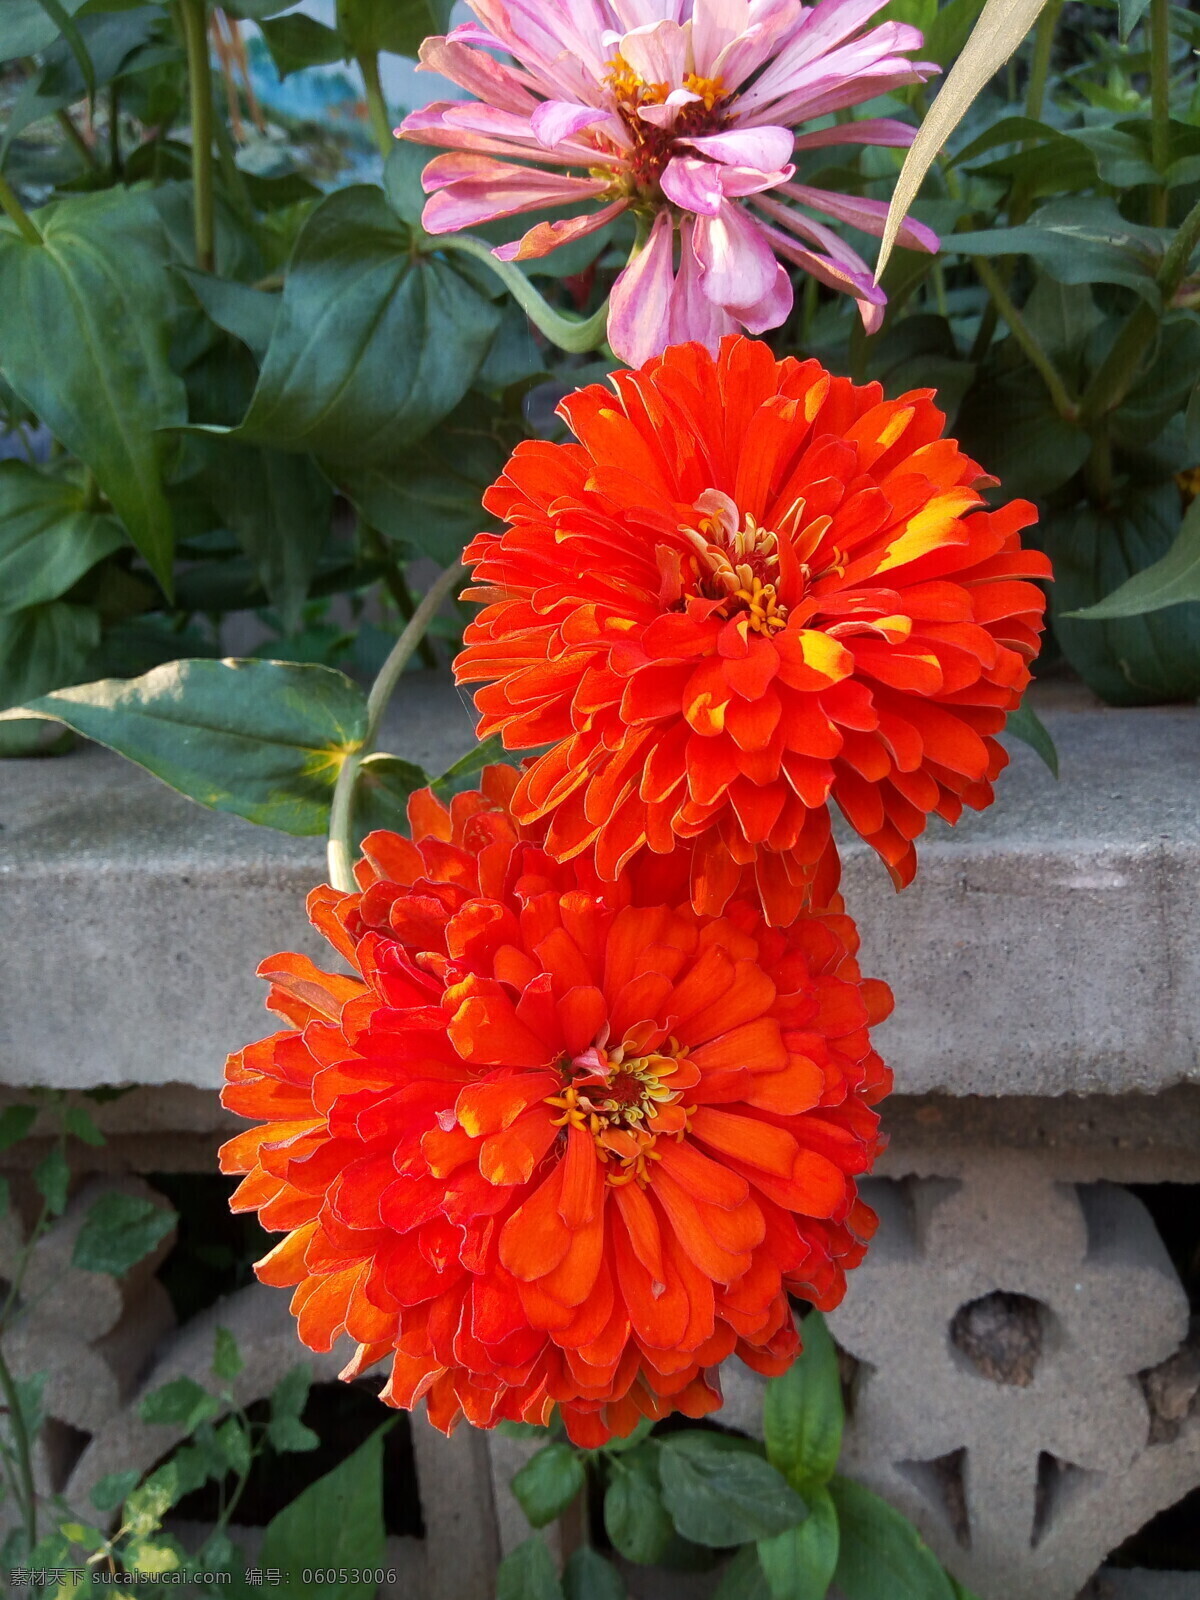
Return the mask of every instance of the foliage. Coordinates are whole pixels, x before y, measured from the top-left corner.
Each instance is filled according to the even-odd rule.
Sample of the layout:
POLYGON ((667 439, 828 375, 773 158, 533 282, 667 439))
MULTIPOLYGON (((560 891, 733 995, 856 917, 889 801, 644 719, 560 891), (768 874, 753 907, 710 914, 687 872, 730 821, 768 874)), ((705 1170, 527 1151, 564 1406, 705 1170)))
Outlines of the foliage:
POLYGON ((512 1490, 533 1527, 541 1527, 579 1501, 584 1519, 599 1505, 609 1557, 586 1544, 574 1550, 560 1579, 544 1541, 535 1536, 516 1547, 500 1565, 496 1599, 605 1600, 627 1593, 612 1555, 636 1564, 696 1568, 721 1563, 718 1600, 824 1600, 832 1584, 848 1600, 971 1600, 966 1590, 947 1574, 910 1524, 880 1497, 836 1472, 845 1419, 837 1351, 821 1314, 813 1310, 803 1322, 804 1352, 787 1373, 766 1382, 763 1407, 764 1443, 709 1428, 656 1429, 645 1423, 631 1436, 590 1451, 570 1444, 553 1421, 548 1429, 512 1428, 513 1433, 549 1439, 514 1476, 512 1490))

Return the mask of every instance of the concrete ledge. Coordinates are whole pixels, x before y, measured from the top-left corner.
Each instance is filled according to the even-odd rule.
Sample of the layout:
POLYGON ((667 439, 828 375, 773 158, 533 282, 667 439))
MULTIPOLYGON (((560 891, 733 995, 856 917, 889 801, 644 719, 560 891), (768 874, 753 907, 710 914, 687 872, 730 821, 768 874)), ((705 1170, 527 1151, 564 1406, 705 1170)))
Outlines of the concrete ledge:
MULTIPOLYGON (((916 885, 896 897, 873 854, 848 845, 845 892, 864 929, 864 967, 894 984, 901 1004, 879 1036, 902 1093, 983 1096, 1152 1093, 1200 1077, 1200 711, 1187 707, 1115 712, 1061 691, 1038 702, 1061 752, 1060 783, 1020 744, 992 812, 929 832, 916 885)), ((323 876, 322 841, 291 839, 200 809, 107 752, 90 746, 57 761, 0 762, 0 1083, 78 1087, 107 1083, 218 1085, 225 1052, 268 1030, 255 965, 284 946, 322 952, 303 918, 304 893, 323 876)), ((472 728, 464 701, 444 678, 414 673, 396 707, 393 747, 437 770, 468 747, 472 728)))

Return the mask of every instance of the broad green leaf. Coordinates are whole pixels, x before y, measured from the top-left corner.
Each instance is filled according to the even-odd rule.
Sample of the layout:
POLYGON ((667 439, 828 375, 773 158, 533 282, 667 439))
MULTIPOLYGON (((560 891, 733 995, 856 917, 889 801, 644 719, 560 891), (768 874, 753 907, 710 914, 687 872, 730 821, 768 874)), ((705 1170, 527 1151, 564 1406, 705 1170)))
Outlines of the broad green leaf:
POLYGON ((64 1131, 92 1147, 102 1147, 106 1142, 103 1134, 86 1108, 80 1105, 68 1105, 62 1113, 64 1131))
POLYGON ((279 1453, 303 1453, 319 1448, 321 1441, 317 1433, 295 1417, 281 1417, 268 1423, 267 1436, 272 1447, 279 1453))
POLYGON ((1110 283, 1131 288, 1156 310, 1162 301, 1155 275, 1161 262, 1162 242, 1154 230, 1125 221, 1109 198, 1070 198, 1051 202, 1038 210, 1028 223, 1013 227, 950 234, 943 241, 943 248, 960 254, 990 257, 1027 254, 1046 273, 1063 284, 1110 283))
POLYGON ((261 30, 281 80, 296 71, 341 60, 347 55, 347 45, 338 32, 304 13, 292 13, 261 23, 261 30))
POLYGON ((700 1431, 676 1433, 661 1441, 659 1468, 663 1501, 679 1532, 691 1541, 714 1549, 772 1536, 801 1522, 807 1514, 805 1503, 777 1470, 757 1454, 712 1443, 716 1436, 700 1431))
POLYGON ((1189 601, 1200 601, 1200 500, 1193 500, 1170 548, 1161 558, 1137 572, 1100 602, 1066 614, 1084 619, 1099 620, 1137 616, 1189 601))
POLYGON ((771 1600, 770 1590, 754 1544, 746 1544, 733 1558, 725 1568, 720 1582, 713 1596, 713 1600, 771 1600))
POLYGON ((353 801, 353 830, 359 840, 375 830, 405 831, 407 823, 407 802, 411 793, 430 784, 429 776, 419 766, 397 757, 385 754, 372 754, 360 764, 356 780, 353 801))
POLYGON ((822 1315, 814 1309, 802 1324, 803 1351, 787 1372, 767 1382, 764 1399, 763 1424, 768 1460, 806 1498, 811 1486, 825 1484, 835 1471, 841 1448, 844 1412, 837 1352, 822 1315))
POLYGON ((22 714, 57 718, 83 735, 112 748, 199 803, 296 835, 324 833, 333 787, 345 757, 361 745, 366 729, 366 701, 362 691, 341 673, 322 666, 258 660, 188 660, 169 663, 131 681, 107 680, 45 696, 24 705, 22 714))
POLYGON ((61 685, 77 683, 80 677, 86 675, 87 665, 100 640, 100 621, 95 611, 60 600, 0 616, 0 714, 24 701, 32 700, 61 685))
POLYGON ((317 1448, 320 1442, 316 1433, 301 1421, 311 1386, 311 1371, 306 1365, 300 1364, 290 1370, 277 1385, 271 1396, 271 1415, 267 1430, 269 1442, 279 1453, 302 1453, 317 1448))
POLYGON ((28 1135, 37 1119, 38 1112, 35 1106, 23 1104, 16 1104, 5 1107, 0 1114, 0 1152, 10 1148, 28 1135))
POLYGON ((546 1446, 535 1454, 513 1477, 511 1488, 532 1527, 540 1528, 555 1520, 577 1496, 585 1483, 585 1471, 579 1455, 572 1445, 557 1441, 546 1446))
POLYGON ((212 322, 245 344, 261 362, 268 348, 281 302, 281 295, 257 289, 232 279, 219 277, 190 268, 177 266, 176 271, 184 278, 195 297, 212 322))
POLYGON ((1016 710, 1009 712, 1004 730, 1030 746, 1039 756, 1056 779, 1059 775, 1058 753, 1050 733, 1029 705, 1023 702, 1016 710))
POLYGON ((107 1474, 94 1485, 89 1494, 90 1501, 97 1511, 104 1513, 112 1512, 119 1508, 138 1482, 139 1474, 135 1468, 123 1471, 107 1474))
POLYGON ((563 1590, 556 1573, 553 1559, 543 1539, 535 1535, 516 1547, 501 1561, 496 1573, 496 1600, 564 1600, 563 1590))
POLYGON ((1171 313, 1162 323, 1155 357, 1133 386, 1119 408, 1108 419, 1109 436, 1118 450, 1135 450, 1156 440, 1179 413, 1185 412, 1200 366, 1200 322, 1190 313, 1171 313))
POLYGON ((938 10, 932 21, 924 30, 925 38, 919 53, 922 60, 933 60, 944 68, 948 67, 961 52, 982 9, 983 0, 948 0, 938 10))
POLYGON ((248 1472, 251 1464, 252 1452, 250 1437, 239 1418, 231 1416, 226 1418, 215 1431, 215 1440, 228 1467, 237 1474, 242 1475, 248 1472))
POLYGON ((220 1402, 192 1379, 186 1376, 179 1376, 144 1397, 138 1407, 139 1417, 148 1424, 177 1427, 189 1434, 202 1423, 213 1416, 220 1410, 220 1402))
POLYGON ((603 1511, 606 1531, 610 1540, 619 1553, 635 1563, 646 1565, 657 1562, 672 1540, 674 1527, 671 1517, 663 1503, 656 1461, 656 1449, 641 1447, 612 1461, 610 1465, 610 1481, 605 1495, 603 1511))
POLYGON ((1188 544, 1178 551, 1180 534, 1179 493, 1173 478, 1157 486, 1134 483, 1106 509, 1083 504, 1047 515, 1042 530, 1056 575, 1051 593, 1056 635, 1069 662, 1095 692, 1111 704, 1132 705, 1195 699, 1200 695, 1200 605, 1185 602, 1191 590, 1193 564, 1188 556, 1200 515, 1188 513, 1188 544), (1080 615, 1104 603, 1113 607, 1109 616, 1080 615), (1137 579, 1132 596, 1124 585, 1137 579), (1147 600, 1156 600, 1162 609, 1147 607, 1147 600))
POLYGON ((433 790, 444 799, 471 785, 469 780, 474 779, 488 765, 505 762, 507 758, 500 735, 493 735, 479 743, 432 782, 433 790))
POLYGON ((292 1500, 267 1526, 260 1558, 262 1566, 282 1569, 285 1582, 273 1592, 282 1600, 374 1600, 376 1585, 370 1581, 304 1583, 302 1569, 370 1569, 384 1564, 385 1538, 382 1503, 382 1438, 390 1424, 385 1424, 343 1462, 292 1500))
POLYGON ((773 1600, 824 1600, 837 1565, 839 1550, 839 1527, 837 1513, 828 1489, 817 1486, 806 1491, 810 1515, 801 1525, 758 1543, 758 1558, 773 1600))
POLYGON ((44 1200, 51 1215, 59 1215, 65 1210, 71 1177, 69 1164, 60 1145, 56 1144, 34 1168, 33 1179, 35 1187, 44 1200))
POLYGON ((18 461, 0 461, 0 613, 9 613, 59 598, 96 564, 125 543, 125 534, 115 518, 86 509, 83 491, 71 483, 48 476, 18 461))
POLYGON ((1133 30, 1149 8, 1150 0, 1118 0, 1120 42, 1126 42, 1133 30))
POLYGON ((583 1546, 573 1552, 565 1567, 563 1575, 563 1588, 566 1600, 626 1600, 627 1592, 624 1582, 614 1566, 589 1546, 583 1546))
POLYGON ((1007 495, 1042 498, 1065 484, 1080 470, 1091 452, 1091 439, 1083 429, 1065 421, 1056 414, 1040 379, 1023 363, 1014 371, 996 375, 988 369, 965 397, 956 419, 956 432, 965 450, 972 451, 1003 484, 1007 495))
POLYGON ((333 489, 311 457, 245 445, 228 438, 213 437, 203 442, 212 450, 210 464, 196 479, 254 564, 269 600, 279 609, 286 631, 299 630, 302 612, 322 552, 329 539, 333 509, 333 489))
POLYGON ((167 360, 169 293, 163 268, 168 254, 161 218, 145 192, 113 190, 98 194, 73 196, 35 214, 44 242, 34 245, 15 232, 0 231, 0 304, 22 307, 22 316, 6 318, 0 333, 0 367, 15 391, 70 451, 86 464, 160 582, 169 590, 173 541, 171 518, 162 481, 170 443, 161 430, 185 422, 185 388, 167 360))
POLYGON ((987 0, 976 24, 924 119, 905 160, 890 203, 877 264, 876 280, 883 272, 905 218, 931 165, 979 93, 1014 53, 1035 23, 1046 0, 987 0))
MULTIPOLYGON (((0 10, 0 59, 9 60, 41 54, 59 35, 59 28, 40 0, 3 0, 0 10)), ((79 11, 87 0, 59 0, 60 5, 70 16, 79 11)))
POLYGON ((954 1600, 954 1590, 944 1569, 910 1523, 882 1499, 859 1484, 836 1476, 829 1486, 840 1524, 840 1545, 835 1580, 846 1600, 954 1600))
POLYGON ((78 1269, 120 1277, 155 1249, 175 1226, 177 1215, 170 1207, 160 1206, 145 1197, 113 1192, 102 1196, 92 1205, 75 1241, 71 1263, 78 1269))
POLYGON ((453 0, 337 0, 337 25, 352 54, 358 57, 390 52, 415 57, 423 40, 430 35, 446 33, 453 0))
POLYGON ((332 193, 313 212, 298 237, 288 272, 279 313, 250 409, 237 432, 243 439, 293 451, 310 451, 344 468, 386 464, 449 413, 466 392, 485 358, 500 319, 501 311, 452 266, 436 256, 414 254, 411 230, 397 218, 378 189, 358 185, 332 193))
POLYGON ((233 1335, 226 1327, 218 1326, 215 1333, 212 1369, 213 1375, 222 1381, 229 1382, 236 1378, 243 1369, 245 1364, 233 1335))

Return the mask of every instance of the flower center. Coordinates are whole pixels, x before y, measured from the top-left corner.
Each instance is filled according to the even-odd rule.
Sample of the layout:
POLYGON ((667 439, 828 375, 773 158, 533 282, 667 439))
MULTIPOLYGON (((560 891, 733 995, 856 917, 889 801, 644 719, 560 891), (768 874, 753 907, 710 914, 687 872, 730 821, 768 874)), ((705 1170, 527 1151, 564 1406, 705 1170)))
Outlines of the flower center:
POLYGON ((618 52, 609 62, 607 81, 616 101, 616 108, 633 140, 627 168, 618 181, 618 187, 630 196, 658 204, 663 200, 658 186, 664 168, 675 153, 676 141, 721 131, 729 122, 724 106, 729 97, 720 78, 706 78, 690 72, 684 74, 682 88, 695 97, 674 108, 674 116, 665 123, 645 120, 639 113, 645 108, 665 105, 673 87, 669 82, 648 82, 618 52))
POLYGON ((779 561, 777 534, 761 527, 753 516, 747 515, 744 527, 738 528, 739 517, 731 502, 715 494, 702 496, 697 508, 705 512, 697 528, 682 526, 681 531, 695 549, 697 591, 706 598, 725 601, 721 612, 728 617, 743 614, 750 630, 768 636, 786 625, 787 610, 778 597, 779 561), (718 499, 723 503, 706 508, 703 502, 718 499))
POLYGON ((565 1082, 559 1094, 547 1098, 546 1104, 562 1113, 554 1122, 560 1128, 577 1128, 592 1134, 600 1159, 608 1165, 607 1182, 617 1185, 635 1181, 645 1184, 650 1179, 650 1163, 660 1159, 654 1148, 659 1136, 686 1133, 689 1112, 680 1105, 684 1090, 699 1080, 698 1071, 686 1060, 678 1043, 671 1038, 657 1051, 635 1054, 620 1046, 610 1050, 595 1045, 565 1065, 565 1082))

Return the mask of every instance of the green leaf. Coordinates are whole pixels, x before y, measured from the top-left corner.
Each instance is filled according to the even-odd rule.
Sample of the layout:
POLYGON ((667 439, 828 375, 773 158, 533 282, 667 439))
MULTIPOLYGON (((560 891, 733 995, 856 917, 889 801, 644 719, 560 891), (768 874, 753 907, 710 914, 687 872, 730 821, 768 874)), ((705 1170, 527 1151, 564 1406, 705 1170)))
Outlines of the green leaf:
POLYGON ((961 51, 982 8, 983 0, 950 0, 939 8, 936 16, 925 30, 925 38, 921 48, 921 58, 935 61, 944 68, 950 65, 961 51))
POLYGON ((225 1382, 231 1382, 242 1372, 245 1364, 232 1333, 223 1326, 218 1326, 215 1333, 212 1372, 215 1377, 225 1382))
MULTIPOLYGON (((0 60, 10 60, 40 54, 59 37, 59 27, 39 0, 4 0, 0 10, 0 60)), ((87 0, 58 0, 61 6, 70 16, 79 11, 87 0)))
POLYGON ((92 1147, 102 1147, 106 1142, 104 1136, 85 1107, 78 1105, 70 1105, 63 1111, 63 1125, 66 1132, 92 1147))
POLYGON ((624 1582, 614 1566, 589 1546, 583 1546, 573 1552, 565 1567, 562 1584, 566 1600, 626 1600, 627 1592, 624 1582))
POLYGON ((1127 222, 1110 199, 1100 198, 1058 200, 1042 207, 1025 225, 951 234, 943 238, 943 248, 966 255, 991 256, 1029 255, 1053 279, 1064 284, 1111 283, 1131 288, 1157 311, 1162 299, 1154 276, 1161 261, 1162 243, 1156 231, 1127 222))
POLYGON ((585 1474, 582 1462, 574 1447, 564 1442, 549 1444, 534 1455, 513 1477, 511 1488, 533 1528, 541 1528, 556 1519, 576 1497, 584 1486, 585 1474))
POLYGON ((269 1442, 279 1453, 302 1453, 316 1448, 320 1442, 318 1436, 300 1420, 306 1405, 311 1385, 311 1371, 307 1365, 300 1364, 291 1369, 277 1385, 271 1396, 271 1415, 267 1430, 269 1442))
POLYGON ((66 684, 75 683, 86 671, 88 660, 100 641, 100 619, 94 610, 56 600, 48 604, 31 607, 0 618, 0 712, 66 684))
POLYGON ((375 830, 403 831, 406 826, 406 808, 408 799, 413 792, 430 784, 430 779, 422 768, 400 758, 385 754, 373 754, 363 760, 358 770, 353 799, 353 830, 359 840, 375 830))
POLYGON ((0 1175, 0 1220, 9 1214, 11 1207, 11 1190, 8 1178, 0 1175))
POLYGON ((1150 565, 1139 570, 1100 602, 1067 614, 1073 617, 1098 620, 1138 616, 1188 601, 1200 601, 1200 500, 1193 501, 1168 552, 1150 565))
POLYGON ((379 189, 356 185, 330 194, 312 213, 298 237, 288 271, 280 309, 255 393, 237 434, 244 439, 292 451, 309 451, 348 468, 387 464, 452 410, 469 388, 487 353, 502 314, 453 267, 434 255, 415 255, 411 230, 394 215, 379 189))
POLYGON ((316 1432, 295 1418, 286 1417, 272 1420, 268 1425, 267 1436, 273 1448, 281 1454, 294 1453, 306 1453, 319 1447, 321 1440, 316 1432))
POLYGON ((444 800, 470 786, 472 780, 478 776, 487 765, 505 762, 508 758, 499 735, 493 735, 477 744, 465 755, 455 762, 431 783, 434 793, 444 800))
POLYGON ((754 1544, 746 1544, 733 1558, 725 1568, 720 1582, 713 1596, 713 1600, 771 1600, 770 1591, 754 1544))
POLYGON ((251 1443, 249 1435, 239 1419, 235 1417, 229 1417, 217 1428, 215 1436, 217 1444, 229 1467, 240 1476, 249 1471, 252 1457, 251 1443))
POLYGON ((374 1600, 376 1586, 370 1579, 342 1582, 336 1575, 339 1568, 368 1570, 385 1564, 385 1535, 382 1504, 382 1436, 392 1424, 385 1424, 351 1455, 291 1501, 267 1526, 259 1561, 264 1568, 277 1567, 285 1573, 284 1583, 273 1592, 282 1600, 374 1600), (333 1570, 334 1582, 304 1583, 302 1576, 303 1568, 333 1570))
POLYGON ((844 1409, 837 1352, 822 1315, 814 1310, 805 1319, 802 1326, 803 1352, 788 1371, 766 1383, 763 1423, 768 1460, 806 1498, 811 1485, 824 1485, 837 1467, 844 1423, 844 1409))
POLYGON ((92 1205, 75 1241, 71 1263, 81 1270, 105 1273, 119 1277, 152 1252, 173 1229, 177 1221, 177 1213, 169 1207, 157 1205, 146 1197, 111 1192, 102 1196, 92 1205))
POLYGON ((337 0, 337 20, 339 31, 346 40, 350 53, 357 57, 372 56, 385 51, 415 58, 423 40, 430 35, 445 33, 448 29, 452 0, 337 0))
POLYGON ((846 1600, 955 1600, 951 1582, 940 1563, 907 1520, 873 1492, 849 1480, 835 1476, 829 1486, 840 1524, 840 1545, 835 1580, 846 1600))
POLYGON ((775 1535, 805 1519, 806 1504, 776 1469, 758 1455, 712 1442, 721 1436, 689 1431, 671 1435, 661 1442, 659 1469, 663 1500, 680 1533, 697 1544, 719 1548, 775 1535))
POLYGON ((0 233, 0 303, 23 307, 20 318, 7 318, 0 336, 0 365, 14 390, 69 450, 86 464, 165 590, 170 588, 173 531, 162 479, 171 444, 162 430, 186 421, 186 390, 168 362, 169 289, 166 281, 167 240, 159 214, 145 192, 117 190, 69 198, 35 214, 44 242, 35 245, 14 232, 0 233))
POLYGON ((1037 753, 1055 778, 1059 778, 1059 764, 1057 750, 1049 732, 1029 705, 1023 702, 1018 708, 1008 714, 1005 731, 1026 743, 1037 753))
POLYGON ((281 80, 293 72, 342 60, 347 56, 347 46, 339 33, 304 13, 294 13, 259 24, 281 80))
MULTIPOLYGON (((1134 482, 1105 509, 1085 504, 1046 515, 1043 536, 1056 573, 1051 593, 1055 632, 1068 661, 1096 693, 1111 704, 1128 705, 1195 699, 1200 695, 1200 608, 1173 587, 1163 609, 1143 612, 1128 605, 1127 581, 1153 573, 1133 594, 1139 607, 1149 598, 1163 597, 1161 562, 1171 560, 1167 577, 1177 579, 1181 589, 1187 583, 1188 561, 1174 552, 1180 532, 1179 492, 1173 480, 1155 486, 1134 482), (1116 615, 1100 618, 1077 615, 1118 594, 1116 615)), ((1189 513, 1189 543, 1195 536, 1196 518, 1189 513)))
POLYGON ((188 1376, 180 1376, 144 1397, 138 1407, 139 1417, 148 1424, 177 1427, 190 1434, 204 1421, 214 1416, 220 1410, 220 1401, 188 1376))
POLYGON ((205 440, 212 453, 210 464, 196 479, 256 567, 267 596, 280 612, 286 631, 298 631, 304 606, 321 555, 330 535, 333 506, 333 488, 311 457, 248 446, 224 437, 205 440))
POLYGON ((644 1446, 612 1460, 610 1467, 611 1478, 604 1499, 603 1514, 608 1537, 619 1553, 635 1563, 647 1565, 657 1562, 672 1540, 674 1524, 662 1500, 655 1448, 644 1446))
POLYGON ((542 1539, 535 1535, 516 1547, 500 1562, 496 1576, 496 1600, 565 1600, 550 1552, 542 1539))
POLYGON ((136 1468, 124 1471, 107 1474, 92 1487, 89 1496, 91 1503, 96 1510, 102 1513, 114 1512, 125 1502, 126 1498, 135 1487, 140 1475, 136 1468))
POLYGON ((1150 0, 1118 0, 1119 24, 1120 41, 1126 43, 1133 30, 1149 8, 1150 0))
POLYGON ((213 323, 246 345, 261 362, 268 348, 281 303, 281 295, 257 289, 232 279, 222 278, 179 265, 174 268, 186 281, 197 301, 213 323))
POLYGON ((56 1144, 34 1168, 33 1179, 35 1187, 44 1200, 51 1215, 59 1215, 65 1210, 71 1174, 67 1159, 60 1145, 56 1144))
POLYGON ((997 375, 987 369, 967 395, 956 417, 956 430, 965 450, 976 450, 987 471, 1002 479, 1007 495, 1042 498, 1069 481, 1084 464, 1093 446, 1086 431, 1060 418, 1054 410, 1041 382, 1024 363, 1014 372, 997 375))
POLYGON ((69 482, 48 476, 18 461, 0 461, 0 615, 59 598, 96 564, 125 543, 125 534, 115 518, 85 509, 83 491, 69 482))
POLYGON ((174 788, 205 805, 299 836, 324 833, 333 787, 345 757, 360 746, 365 735, 366 707, 364 693, 342 674, 326 667, 255 660, 187 660, 169 663, 131 681, 107 680, 41 697, 22 707, 23 714, 53 717, 137 763, 174 788))
POLYGON ((758 1558, 773 1600, 824 1600, 837 1565, 839 1552, 839 1522, 829 1490, 816 1485, 806 1491, 810 1514, 804 1523, 757 1544, 758 1558))
POLYGON ((36 1107, 25 1104, 15 1104, 5 1107, 0 1114, 0 1151, 6 1150, 28 1136, 37 1119, 38 1112, 36 1107))

